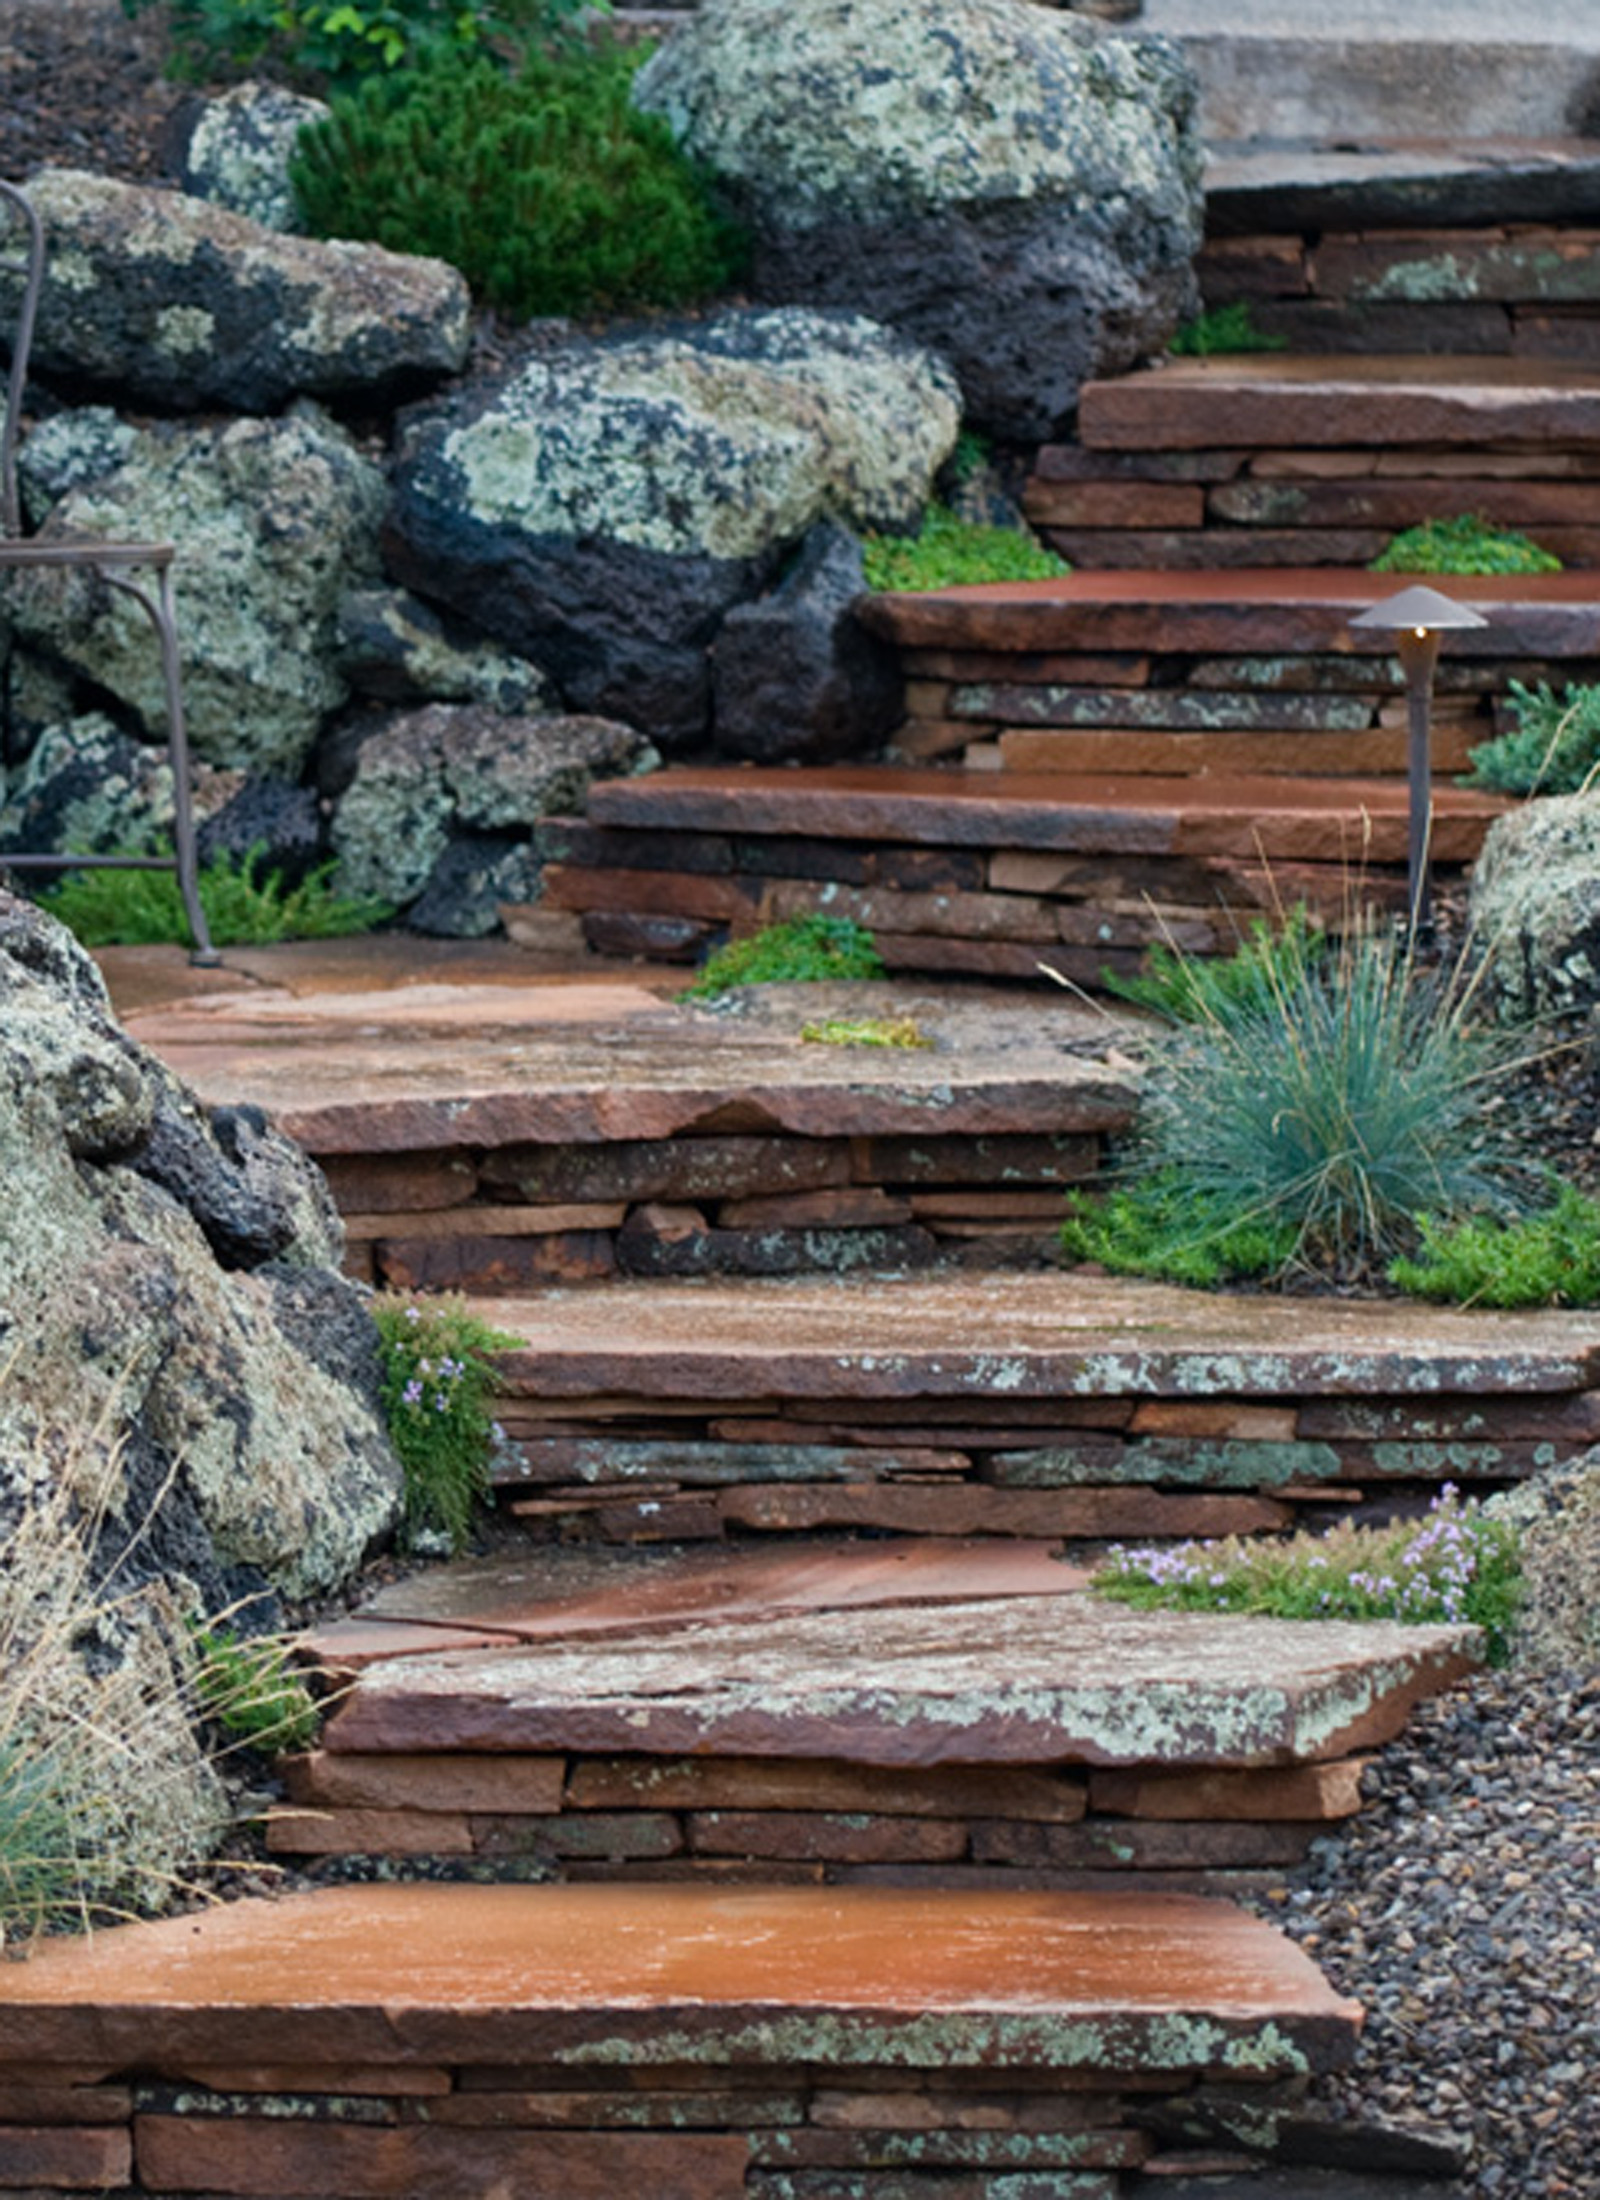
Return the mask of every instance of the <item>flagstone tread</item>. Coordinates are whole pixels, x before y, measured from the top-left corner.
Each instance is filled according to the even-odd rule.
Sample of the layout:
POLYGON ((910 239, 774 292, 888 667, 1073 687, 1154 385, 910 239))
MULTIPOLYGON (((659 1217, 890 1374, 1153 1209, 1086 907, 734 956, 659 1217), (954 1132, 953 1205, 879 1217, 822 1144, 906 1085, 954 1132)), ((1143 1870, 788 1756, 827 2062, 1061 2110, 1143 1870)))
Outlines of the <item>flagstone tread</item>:
MULTIPOLYGON (((1137 569, 1077 572, 1035 582, 979 584, 939 591, 869 597, 857 609, 865 625, 905 648, 1004 652, 1065 650, 1245 654, 1283 658, 1316 651, 1378 658, 1387 654, 1380 640, 1360 641, 1348 631, 1351 617, 1398 592, 1403 578, 1343 567, 1289 567, 1183 571, 1137 569)), ((1450 577, 1449 592, 1491 620, 1488 628, 1451 636, 1451 657, 1588 656, 1600 651, 1600 594, 1590 573, 1564 572, 1512 577, 1450 577)), ((1161 450, 1165 440, 1158 435, 1146 448, 1161 450)))
POLYGON ((1334 1759, 1393 1736, 1413 1704, 1475 1666, 1480 1638, 1470 1629, 1137 1611, 1080 1593, 787 1615, 782 1626, 737 1616, 658 1636, 405 1657, 368 1667, 339 1705, 323 1736, 327 1752, 480 1751, 817 1756, 854 1763, 929 1767, 949 1763, 1263 1766, 1334 1759))
MULTIPOLYGON (((985 995, 963 1002, 922 981, 895 989, 894 1014, 912 1014, 931 1043, 926 1049, 852 1048, 809 1043, 799 1035, 807 1020, 839 1012, 835 988, 768 988, 775 998, 735 1016, 670 1002, 642 989, 593 988, 577 980, 572 1018, 561 1015, 562 988, 461 988, 439 998, 425 1032, 411 1020, 407 988, 365 994, 353 1025, 315 996, 279 997, 265 990, 217 994, 127 1018, 131 1033, 156 1049, 211 1105, 256 1104, 317 1155, 435 1154, 450 1148, 661 1141, 694 1131, 773 1132, 814 1139, 1091 1132, 1123 1125, 1134 1103, 1131 1082, 1098 1059, 1105 1029, 1066 996, 1020 1006, 985 995), (537 1005, 527 1022, 509 1024, 507 1003, 537 1005)), ((844 1013, 878 1014, 879 987, 854 990, 844 1013)))
MULTIPOLYGON (((1344 835, 1353 861, 1363 850, 1371 861, 1404 860, 1408 792, 1403 781, 1383 779, 1287 780, 1269 775, 1190 778, 1096 776, 1066 781, 1046 774, 925 769, 885 766, 841 766, 820 768, 676 767, 647 777, 595 783, 588 796, 589 817, 603 826, 668 827, 825 837, 1136 854, 1338 859, 1344 835)), ((1443 783, 1435 791, 1433 846, 1437 861, 1471 860, 1489 823, 1510 805, 1501 798, 1443 783)))
POLYGON ((1592 138, 1492 138, 1474 141, 1410 139, 1355 146, 1224 146, 1214 151, 1205 166, 1207 237, 1212 238, 1299 229, 1321 232, 1387 226, 1600 219, 1600 151, 1592 138))
POLYGON ((1346 2058, 1359 2017, 1275 1929, 1220 1902, 1180 1897, 757 1889, 717 1893, 687 1887, 341 1887, 271 1902, 246 1900, 192 1916, 109 1929, 81 1941, 51 1942, 0 1977, 0 2058, 32 2064, 69 2063, 182 2076, 196 2063, 538 2062, 574 2066, 930 2063, 1113 2069, 1223 2066, 1256 2077, 1346 2058))
POLYGON ((478 1302, 486 1318, 523 1341, 496 1362, 502 1392, 546 1401, 610 1396, 681 1400, 880 1399, 1162 1396, 1236 1399, 1583 1391, 1600 1374, 1600 1338, 1585 1314, 1444 1310, 1406 1301, 1353 1302, 1201 1293, 1134 1280, 1060 1273, 796 1281, 762 1279, 614 1285, 606 1296, 604 1321, 597 1323, 592 1296, 570 1292, 478 1302))
POLYGON ((1120 379, 1088 383, 1081 392, 1077 428, 1085 446, 1096 449, 1274 446, 1337 447, 1370 443, 1375 432, 1375 409, 1381 409, 1381 436, 1386 445, 1554 440, 1567 444, 1600 442, 1600 389, 1591 370, 1579 365, 1531 359, 1369 355, 1337 358, 1288 353, 1174 360, 1120 379))

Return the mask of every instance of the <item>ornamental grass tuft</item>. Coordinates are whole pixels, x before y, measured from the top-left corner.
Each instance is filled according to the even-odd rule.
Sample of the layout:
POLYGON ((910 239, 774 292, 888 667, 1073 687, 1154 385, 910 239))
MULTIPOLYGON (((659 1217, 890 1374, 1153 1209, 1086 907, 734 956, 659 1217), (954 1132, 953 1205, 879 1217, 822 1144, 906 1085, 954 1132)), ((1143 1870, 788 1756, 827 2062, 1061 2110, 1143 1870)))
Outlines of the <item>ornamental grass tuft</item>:
POLYGON ((1484 1629, 1490 1663, 1505 1664, 1523 1587, 1516 1531, 1507 1521, 1493 1518, 1447 1483, 1424 1519, 1380 1528, 1343 1523, 1320 1535, 1301 1534, 1282 1540, 1235 1537, 1205 1543, 1121 1549, 1110 1554, 1091 1581, 1097 1593, 1138 1608, 1261 1614, 1295 1620, 1394 1620, 1411 1624, 1457 1623, 1484 1629))
MULTIPOLYGON (((1392 1260, 1416 1250, 1419 1214, 1454 1222, 1478 1213, 1513 1218, 1527 1207, 1537 1187, 1507 1111, 1492 1107, 1493 1085, 1519 1058, 1514 1039, 1474 1016, 1472 985, 1421 968, 1404 940, 1388 928, 1370 924, 1315 957, 1294 952, 1260 967, 1261 983, 1233 996, 1192 988, 1194 1016, 1158 1045, 1150 1068, 1127 1200, 1170 1239, 1193 1235, 1215 1247, 1227 1231, 1247 1226, 1267 1267, 1316 1267, 1349 1281, 1370 1281, 1392 1260)), ((1068 1228, 1067 1251, 1118 1265, 1107 1242, 1119 1226, 1118 1209, 1079 1206, 1068 1228), (1082 1225, 1099 1214, 1098 1242, 1086 1242, 1082 1225)), ((1142 1271, 1202 1280, 1156 1264, 1142 1271)), ((1119 1220, 1124 1232, 1138 1215, 1125 1207, 1119 1220)), ((1224 1259, 1221 1274, 1249 1272, 1224 1259)))

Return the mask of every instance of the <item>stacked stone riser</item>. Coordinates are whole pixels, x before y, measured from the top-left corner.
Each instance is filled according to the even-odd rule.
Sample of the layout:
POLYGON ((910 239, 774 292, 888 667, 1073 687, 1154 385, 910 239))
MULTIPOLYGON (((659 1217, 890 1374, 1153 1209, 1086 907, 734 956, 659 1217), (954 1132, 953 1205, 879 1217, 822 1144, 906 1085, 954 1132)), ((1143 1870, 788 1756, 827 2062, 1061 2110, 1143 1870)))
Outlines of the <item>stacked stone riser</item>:
POLYGON ((457 1870, 490 1861, 511 1877, 674 1882, 1108 1889, 1234 1894, 1269 1891, 1322 1830, 1361 1808, 1361 1751, 1321 1763, 1255 1769, 1001 1765, 910 1771, 814 1760, 469 1754, 391 1755, 325 1751, 285 1764, 290 1802, 268 1822, 273 1852, 298 1857, 369 1855, 438 1860, 457 1870))
POLYGON ((1210 236, 1196 264, 1204 302, 1211 309, 1247 301, 1256 327, 1296 352, 1481 355, 1594 363, 1600 360, 1600 231, 1591 226, 1507 223, 1474 227, 1210 236))
POLYGON ((1106 1132, 1087 1124, 1082 1129, 1000 1132, 986 1136, 788 1138, 776 1133, 366 1156, 322 1156, 347 1232, 347 1271, 359 1279, 399 1290, 515 1291, 547 1283, 600 1283, 620 1277, 795 1273, 957 1265, 1027 1265, 1053 1256, 1068 1191, 1093 1179, 1102 1161, 1106 1132))
POLYGON ((583 1530, 609 1541, 648 1542, 836 1529, 907 1533, 1135 1540, 1251 1534, 1322 1524, 1366 1505, 1379 1514, 1419 1512, 1448 1481, 1484 1495, 1582 1454, 1600 1438, 1600 1395, 1587 1391, 1562 1398, 1309 1396, 1301 1399, 1065 1397, 1057 1401, 934 1397, 907 1403, 723 1398, 710 1407, 678 1399, 500 1397, 495 1410, 517 1452, 501 1469, 502 1500, 535 1532, 583 1530))

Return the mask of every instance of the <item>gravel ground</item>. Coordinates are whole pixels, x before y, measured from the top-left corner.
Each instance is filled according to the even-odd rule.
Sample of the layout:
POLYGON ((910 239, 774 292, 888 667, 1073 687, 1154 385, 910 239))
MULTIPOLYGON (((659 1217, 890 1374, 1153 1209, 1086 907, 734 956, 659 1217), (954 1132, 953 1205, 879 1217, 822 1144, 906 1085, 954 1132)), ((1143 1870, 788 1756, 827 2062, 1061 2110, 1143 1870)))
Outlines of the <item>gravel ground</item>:
MULTIPOLYGON (((1320 2105, 1333 2116, 1405 2122, 1461 2137, 1471 2150, 1461 2192, 1489 2200, 1600 2200, 1600 1675, 1510 1673, 1480 1679, 1421 1711, 1370 1772, 1371 1803, 1361 1817, 1317 1845, 1311 1864, 1268 1910, 1370 2014, 1357 2065, 1320 2087, 1320 2105)), ((167 173, 162 138, 183 94, 159 80, 160 36, 148 15, 130 25, 113 0, 0 0, 0 173, 19 176, 50 160, 153 181, 167 173)), ((1539 1064, 1507 1091, 1555 1165, 1600 1190, 1596 1089, 1590 1062, 1573 1053, 1539 1064)), ((234 1892, 262 1885, 243 1853, 234 1892)))

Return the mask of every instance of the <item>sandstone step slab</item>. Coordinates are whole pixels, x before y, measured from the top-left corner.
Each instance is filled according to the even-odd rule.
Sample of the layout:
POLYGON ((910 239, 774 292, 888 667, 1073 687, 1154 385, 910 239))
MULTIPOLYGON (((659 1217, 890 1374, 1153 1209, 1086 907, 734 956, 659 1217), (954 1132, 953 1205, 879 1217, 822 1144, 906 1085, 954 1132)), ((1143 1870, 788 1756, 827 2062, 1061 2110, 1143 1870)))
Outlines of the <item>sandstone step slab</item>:
POLYGON ((1600 221, 1600 150, 1592 138, 1422 139, 1410 119, 1405 135, 1362 146, 1216 146, 1207 159, 1205 177, 1207 238, 1259 235, 1271 231, 1331 232, 1392 227, 1432 227, 1467 223, 1600 221))
POLYGON ((793 2190, 884 2200, 934 2181, 973 2200, 1015 2200, 1019 2179, 1073 2200, 1112 2200, 1154 2150, 1138 2119, 1204 2077, 1276 2123, 1309 2073, 1349 2059, 1360 2017, 1279 1932, 1227 1904, 1189 1897, 931 1891, 401 1885, 337 1888, 44 1945, 28 1964, 8 1966, 0 2003, 0 2088, 18 2071, 51 2121, 14 2132, 9 2165, 61 2187, 353 2200, 440 2200, 512 2189, 527 2200, 590 2200, 626 2182, 663 2200, 732 2200, 793 2190))
POLYGON ((1467 447, 1504 440, 1592 445, 1600 441, 1600 391, 1591 372, 1557 362, 1369 355, 1331 360, 1313 355, 1272 354, 1172 360, 1117 380, 1087 383, 1081 394, 1078 421, 1080 440, 1092 449, 1208 448, 1256 445, 1350 446, 1380 440, 1387 444, 1454 443, 1467 447))
MULTIPOLYGON (((1401 579, 1360 570, 1287 569, 1173 572, 1156 569, 1068 574, 1047 580, 872 597, 858 614, 869 627, 902 648, 1017 652, 1122 651, 1294 657, 1305 653, 1336 652, 1388 662, 1393 652, 1350 632, 1352 618, 1399 591, 1401 579)), ((1560 573, 1517 577, 1451 577, 1450 593, 1485 616, 1487 628, 1451 636, 1451 660, 1512 655, 1534 658, 1600 656, 1600 594, 1588 574, 1560 573)), ((1128 378, 1103 388, 1146 393, 1174 368, 1128 378)), ((1165 413, 1159 404, 1151 434, 1133 440, 1133 450, 1164 450, 1169 440, 1158 426, 1165 413)), ((1200 361, 1195 369, 1229 369, 1239 362, 1200 361)), ((1252 398, 1252 439, 1277 447, 1281 438, 1255 434, 1252 398)), ((1297 434, 1290 440, 1310 447, 1322 439, 1297 434)), ((1358 444, 1375 424, 1369 409, 1358 444)))
MULTIPOLYGON (((1118 854, 1304 860, 1403 861, 1407 820, 1405 786, 1396 780, 1287 783, 1276 778, 1105 779, 1086 786, 1034 774, 899 770, 881 765, 800 769, 675 767, 639 780, 598 782, 590 789, 589 815, 604 826, 720 830, 736 822, 744 831, 859 839, 919 840, 956 845, 1118 854)), ((1439 861, 1470 861, 1505 801, 1470 790, 1442 786, 1436 792, 1433 847, 1439 861)))
POLYGON ((670 1401, 824 1400, 838 1408, 859 1401, 1076 1399, 1113 1397, 1260 1400, 1579 1392, 1591 1387, 1600 1359, 1593 1325, 1581 1314, 1444 1312, 1415 1303, 1284 1300, 1261 1296, 1212 1296, 1154 1284, 1061 1273, 1035 1277, 626 1286, 609 1295, 603 1329, 581 1292, 487 1303, 494 1319, 524 1341, 498 1361, 502 1395, 556 1405, 597 1396, 670 1401))
POLYGON ((479 1752, 820 1757, 857 1764, 927 1768, 949 1764, 1261 1767, 1336 1759, 1394 1736, 1414 1702, 1470 1670, 1477 1658, 1473 1630, 1138 1611, 1074 1593, 792 1615, 775 1626, 736 1618, 678 1631, 582 1644, 524 1643, 487 1651, 416 1653, 369 1666, 341 1701, 323 1735, 330 1754, 479 1752))

